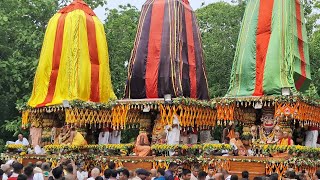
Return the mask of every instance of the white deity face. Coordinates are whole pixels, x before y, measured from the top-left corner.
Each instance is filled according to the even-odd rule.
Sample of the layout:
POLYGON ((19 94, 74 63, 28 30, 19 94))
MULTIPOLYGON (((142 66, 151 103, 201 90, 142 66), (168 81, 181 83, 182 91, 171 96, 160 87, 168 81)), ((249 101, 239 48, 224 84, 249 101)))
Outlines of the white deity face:
POLYGON ((264 129, 269 131, 273 129, 274 128, 276 124, 276 120, 274 119, 273 115, 269 114, 265 114, 267 115, 263 115, 261 119, 261 120, 263 123, 263 125, 264 129))

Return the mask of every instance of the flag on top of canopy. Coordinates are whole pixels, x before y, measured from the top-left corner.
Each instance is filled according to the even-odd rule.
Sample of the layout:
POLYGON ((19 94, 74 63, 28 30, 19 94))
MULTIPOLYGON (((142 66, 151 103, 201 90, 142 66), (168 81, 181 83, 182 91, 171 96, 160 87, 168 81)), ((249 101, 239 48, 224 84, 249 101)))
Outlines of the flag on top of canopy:
POLYGON ((311 81, 309 55, 306 29, 304 15, 303 6, 300 0, 249 0, 246 9, 243 19, 234 60, 229 90, 226 96, 252 96, 275 95, 281 95, 281 89, 285 87, 289 87, 293 90, 303 91, 307 89, 311 81))
POLYGON ((63 8, 51 18, 48 24, 45 35, 39 62, 34 81, 33 90, 28 105, 32 107, 40 107, 61 104, 65 100, 78 100, 96 102, 108 102, 109 99, 115 99, 116 97, 113 91, 110 73, 108 52, 106 38, 103 24, 99 20, 95 14, 83 0, 74 0, 70 5, 63 8))

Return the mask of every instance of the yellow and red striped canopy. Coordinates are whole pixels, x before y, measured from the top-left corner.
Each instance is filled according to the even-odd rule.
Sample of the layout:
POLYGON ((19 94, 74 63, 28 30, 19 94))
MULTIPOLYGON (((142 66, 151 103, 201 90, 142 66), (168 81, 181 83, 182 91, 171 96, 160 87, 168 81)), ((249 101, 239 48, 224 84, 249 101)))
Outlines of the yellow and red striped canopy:
POLYGON ((39 62, 35 77, 32 95, 28 103, 30 107, 40 107, 60 104, 65 100, 71 101, 76 100, 99 102, 103 103, 116 98, 112 88, 109 64, 108 52, 106 38, 103 24, 99 20, 86 3, 81 0, 75 0, 68 6, 62 9, 50 19, 45 35, 39 62))

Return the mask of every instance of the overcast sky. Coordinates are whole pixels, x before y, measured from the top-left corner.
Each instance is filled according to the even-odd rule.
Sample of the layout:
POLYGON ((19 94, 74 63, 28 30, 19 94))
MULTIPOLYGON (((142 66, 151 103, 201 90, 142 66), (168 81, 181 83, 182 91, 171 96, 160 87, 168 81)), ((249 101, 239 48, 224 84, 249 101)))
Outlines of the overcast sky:
MULTIPOLYGON (((99 19, 103 21, 105 18, 105 8, 108 7, 109 9, 116 8, 120 5, 125 5, 130 3, 132 5, 136 7, 140 10, 143 4, 146 0, 108 0, 107 3, 106 7, 100 7, 94 10, 94 11, 99 18, 99 19)), ((189 0, 190 3, 193 9, 196 9, 200 7, 202 3, 205 3, 205 5, 212 3, 221 1, 230 2, 233 0, 189 0)))

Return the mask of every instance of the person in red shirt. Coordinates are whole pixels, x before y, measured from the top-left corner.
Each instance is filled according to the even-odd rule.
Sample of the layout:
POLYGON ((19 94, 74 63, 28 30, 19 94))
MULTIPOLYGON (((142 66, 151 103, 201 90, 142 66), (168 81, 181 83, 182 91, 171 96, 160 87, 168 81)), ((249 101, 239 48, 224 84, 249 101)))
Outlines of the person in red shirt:
POLYGON ((23 167, 24 166, 20 163, 16 162, 12 165, 13 169, 13 174, 7 179, 10 180, 17 180, 19 175, 21 174, 23 167))

